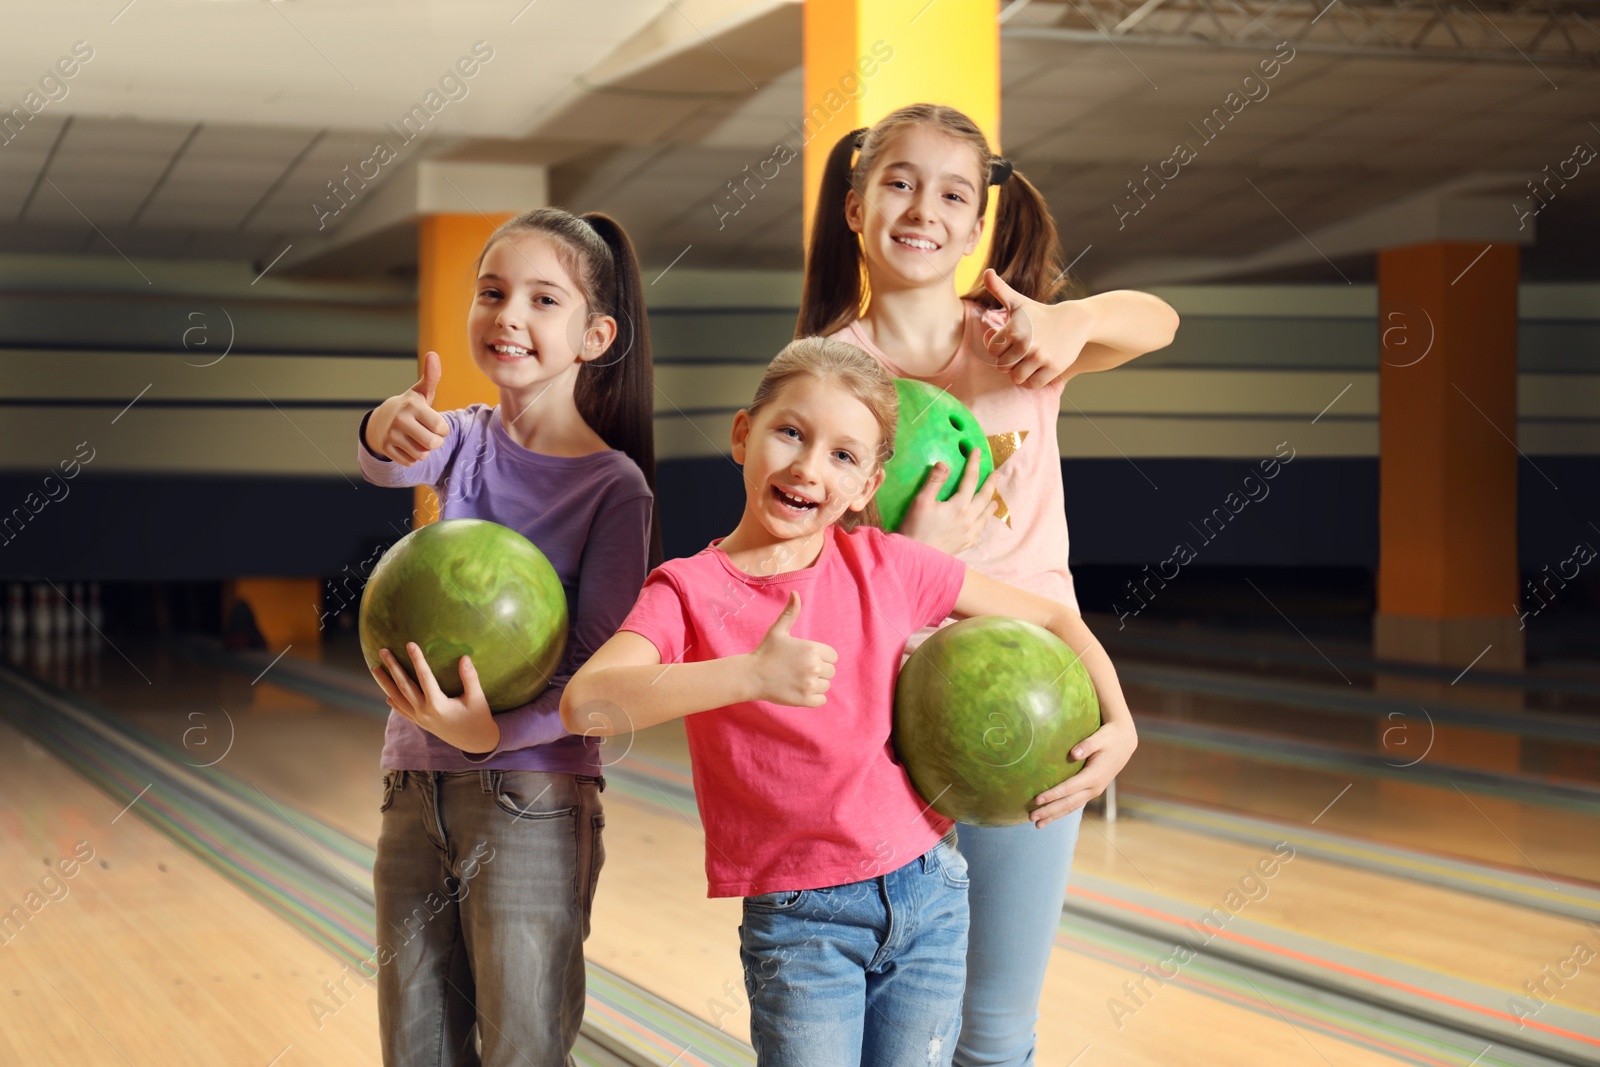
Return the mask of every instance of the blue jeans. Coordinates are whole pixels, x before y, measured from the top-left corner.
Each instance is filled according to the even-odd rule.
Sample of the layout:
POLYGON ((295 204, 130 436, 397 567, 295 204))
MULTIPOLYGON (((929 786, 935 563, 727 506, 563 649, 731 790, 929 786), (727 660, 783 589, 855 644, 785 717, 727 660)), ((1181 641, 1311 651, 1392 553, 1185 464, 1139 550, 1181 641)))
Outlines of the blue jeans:
POLYGON ((462 772, 387 771, 384 781, 383 815, 375 865, 379 1021, 383 1059, 387 1067, 558 1067, 569 1064, 585 1008, 585 972, 582 944, 588 933, 591 905, 603 860, 600 778, 548 772, 488 769, 462 772))
POLYGON ((887 874, 842 886, 771 893, 745 898, 740 937, 746 987, 751 1006, 751 1033, 759 1067, 938 1067, 950 1064, 960 1026, 968 924, 966 863, 947 837, 924 855, 887 874))
POLYGON ((960 847, 970 866, 971 921, 962 1030, 954 1062, 959 1067, 1031 1067, 1034 1063, 1038 1009, 1043 983, 1060 918, 1082 815, 1082 809, 1039 830, 1031 822, 1007 827, 958 826, 960 847))

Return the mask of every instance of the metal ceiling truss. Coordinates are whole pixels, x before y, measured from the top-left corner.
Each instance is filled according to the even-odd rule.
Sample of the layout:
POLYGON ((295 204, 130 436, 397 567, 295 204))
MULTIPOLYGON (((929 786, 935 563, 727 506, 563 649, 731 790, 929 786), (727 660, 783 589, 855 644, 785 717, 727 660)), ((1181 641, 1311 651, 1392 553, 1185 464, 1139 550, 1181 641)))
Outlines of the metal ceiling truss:
POLYGON ((1288 39, 1298 51, 1360 57, 1491 61, 1600 68, 1600 0, 1240 0, 1068 0, 1050 3, 1012 0, 999 14, 1003 37, 1077 42, 1258 50, 1288 39))

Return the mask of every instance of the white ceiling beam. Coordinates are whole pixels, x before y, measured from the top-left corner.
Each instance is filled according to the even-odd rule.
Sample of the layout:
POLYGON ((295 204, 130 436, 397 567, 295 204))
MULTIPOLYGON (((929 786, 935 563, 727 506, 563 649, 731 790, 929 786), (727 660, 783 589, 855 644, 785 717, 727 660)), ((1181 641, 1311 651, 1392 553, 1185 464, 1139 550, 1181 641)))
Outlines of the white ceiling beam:
POLYGON ((773 10, 795 4, 800 0, 679 0, 635 33, 585 73, 585 82, 601 85, 624 80, 685 52, 701 47, 736 28, 764 17, 773 10))
POLYGON ((326 255, 396 227, 414 225, 419 216, 431 214, 475 214, 492 215, 529 210, 549 204, 548 168, 537 165, 420 160, 407 164, 367 199, 350 206, 353 214, 326 235, 294 240, 295 247, 283 265, 300 269, 326 255))

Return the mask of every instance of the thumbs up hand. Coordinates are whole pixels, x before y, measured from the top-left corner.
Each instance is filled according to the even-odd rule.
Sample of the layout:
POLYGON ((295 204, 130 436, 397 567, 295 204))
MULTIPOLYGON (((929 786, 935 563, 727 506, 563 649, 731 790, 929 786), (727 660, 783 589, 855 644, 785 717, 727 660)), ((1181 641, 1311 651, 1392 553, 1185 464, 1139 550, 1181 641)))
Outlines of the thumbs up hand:
POLYGON ((799 593, 791 593, 789 601, 752 655, 759 681, 757 698, 776 704, 798 707, 818 707, 824 705, 838 654, 828 645, 795 637, 790 632, 801 608, 799 593))
POLYGON ((422 377, 407 390, 386 400, 376 408, 367 425, 367 444, 375 452, 405 467, 412 466, 432 450, 443 444, 450 431, 449 422, 431 406, 442 374, 439 354, 431 351, 425 355, 422 377))
POLYGON ((984 338, 990 360, 1007 373, 1015 385, 1026 388, 1044 388, 1058 383, 1068 375, 1091 336, 1090 317, 1079 300, 1047 305, 1030 299, 1016 291, 990 268, 983 275, 984 285, 1009 313, 1006 323, 989 331, 984 338))

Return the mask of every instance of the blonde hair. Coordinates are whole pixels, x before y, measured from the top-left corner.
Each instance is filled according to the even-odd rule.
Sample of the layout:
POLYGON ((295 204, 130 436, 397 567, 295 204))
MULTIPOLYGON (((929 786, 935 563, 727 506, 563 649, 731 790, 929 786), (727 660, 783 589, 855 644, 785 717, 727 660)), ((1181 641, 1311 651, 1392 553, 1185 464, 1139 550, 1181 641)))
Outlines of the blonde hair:
MULTIPOLYGON (((891 379, 878 361, 854 345, 818 336, 798 338, 785 346, 769 365, 747 410, 751 418, 773 401, 790 381, 802 375, 836 381, 871 412, 879 428, 879 445, 864 476, 869 477, 891 458, 898 419, 898 394, 891 379)), ((875 499, 870 501, 861 512, 847 511, 837 520, 842 529, 849 530, 861 525, 882 526, 875 499)))

